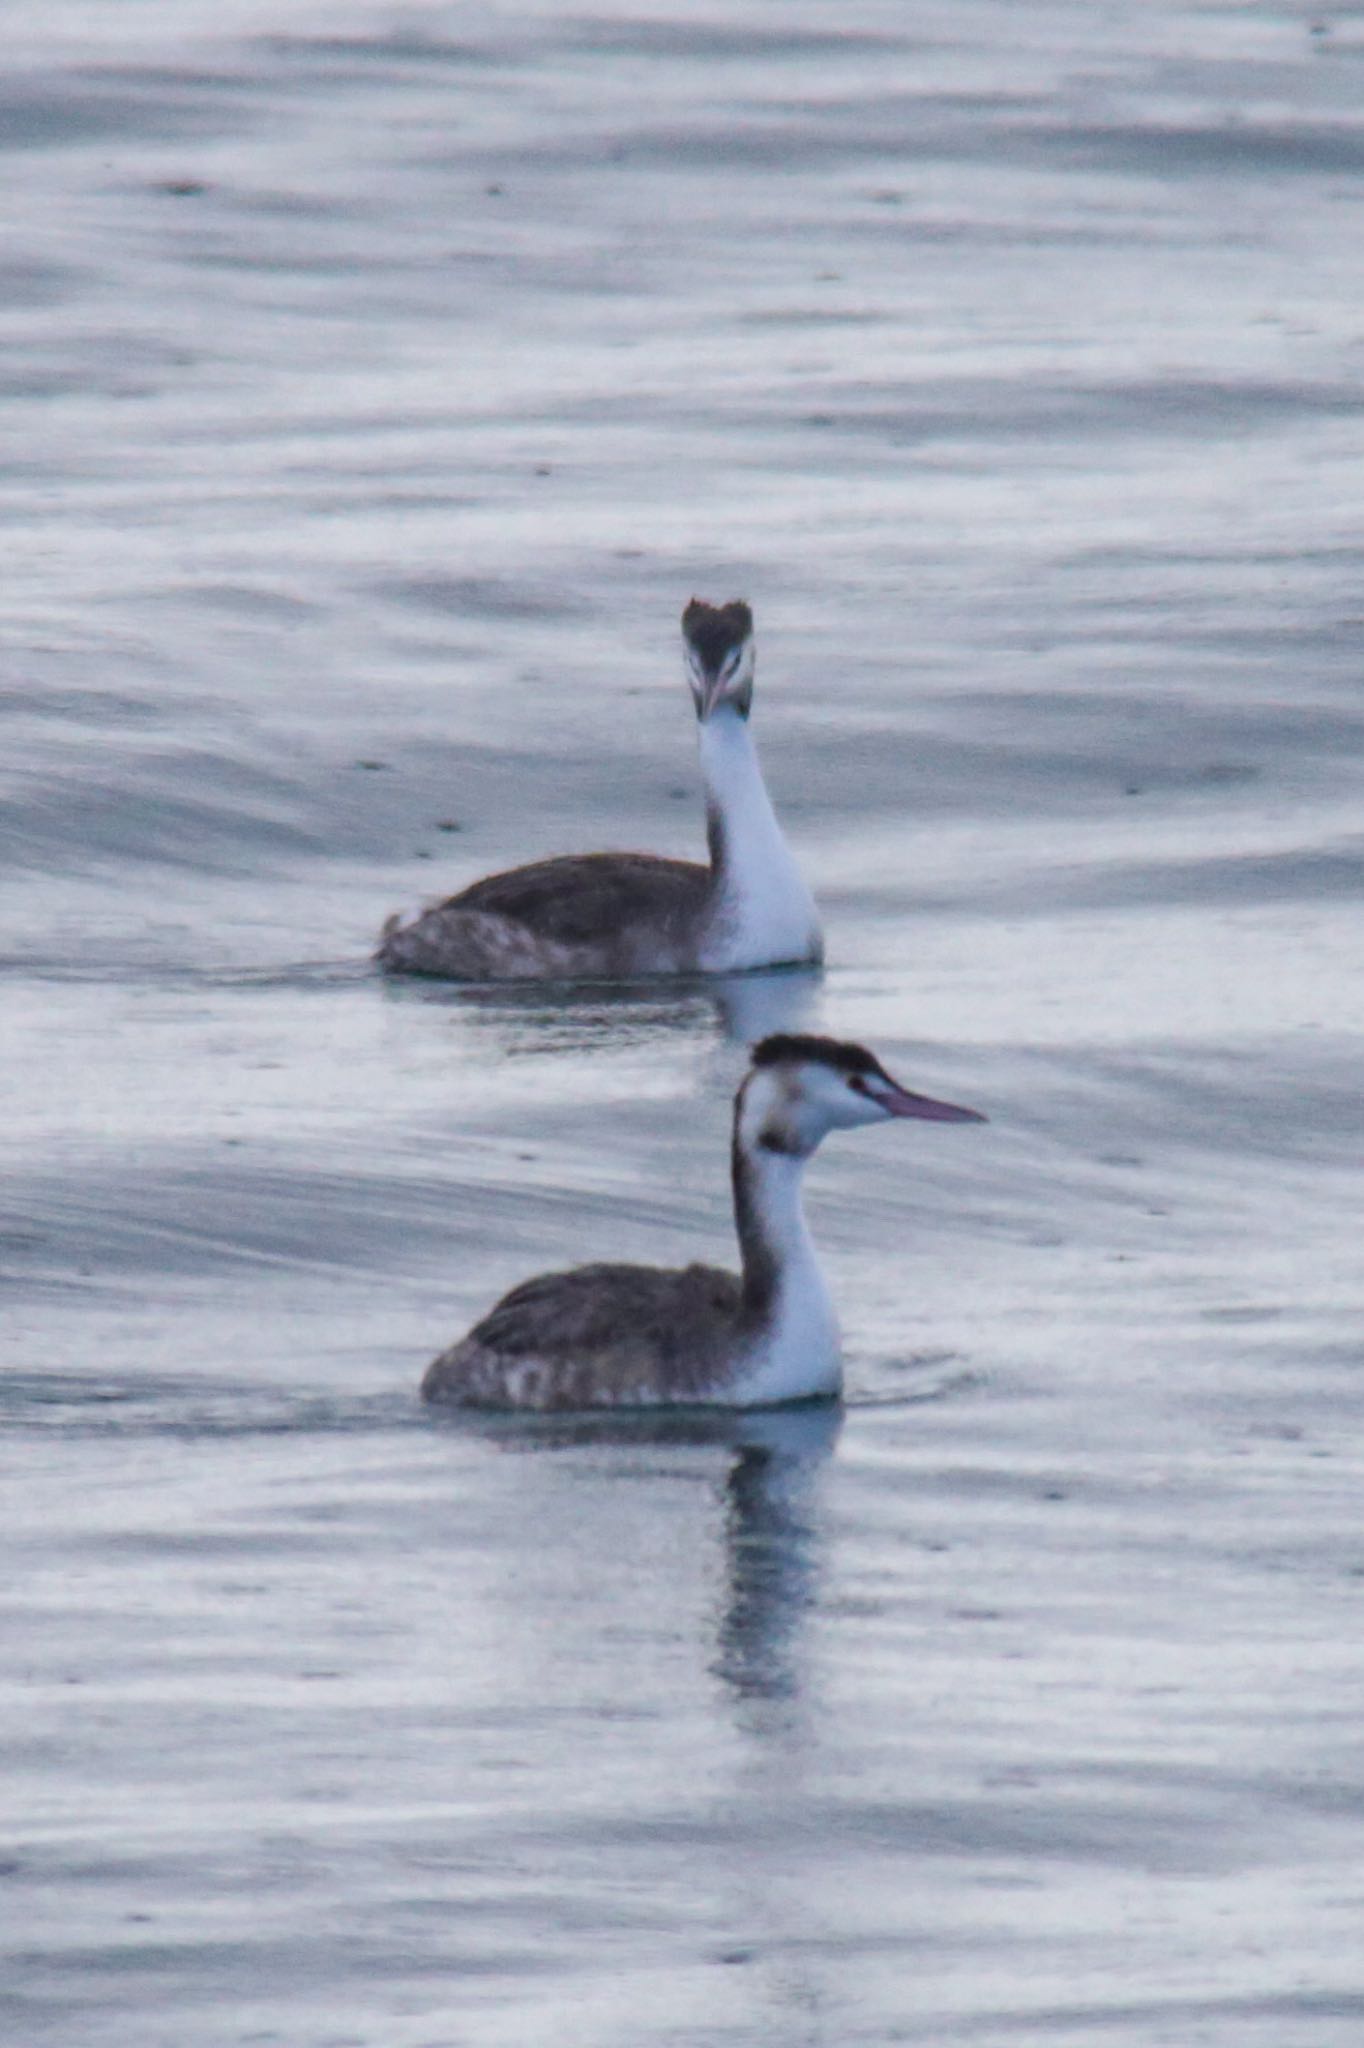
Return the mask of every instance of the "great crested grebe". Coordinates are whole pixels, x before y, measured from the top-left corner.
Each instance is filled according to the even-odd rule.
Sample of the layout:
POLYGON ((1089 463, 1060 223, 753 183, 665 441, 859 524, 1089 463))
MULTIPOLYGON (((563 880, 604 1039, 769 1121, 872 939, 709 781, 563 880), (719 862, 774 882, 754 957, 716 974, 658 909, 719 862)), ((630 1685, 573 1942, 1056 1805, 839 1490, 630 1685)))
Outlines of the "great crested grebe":
POLYGON ((676 1269, 600 1263, 536 1277, 511 1290, 463 1339, 432 1361, 421 1386, 427 1401, 483 1408, 558 1410, 686 1404, 746 1407, 837 1395, 842 1384, 838 1322, 804 1217, 800 1187, 806 1163, 828 1131, 900 1118, 981 1123, 979 1113, 908 1092, 863 1047, 814 1036, 778 1035, 760 1042, 735 1100, 732 1145, 733 1199, 743 1276, 700 1265, 676 1269))
POLYGON ((377 957, 385 970, 464 980, 604 978, 736 970, 820 961, 823 940, 814 904, 775 818, 749 729, 754 673, 753 621, 749 605, 737 600, 717 608, 693 598, 682 617, 685 661, 699 725, 700 760, 705 785, 709 866, 637 853, 602 853, 554 858, 486 877, 403 925, 395 916, 386 924, 377 957))

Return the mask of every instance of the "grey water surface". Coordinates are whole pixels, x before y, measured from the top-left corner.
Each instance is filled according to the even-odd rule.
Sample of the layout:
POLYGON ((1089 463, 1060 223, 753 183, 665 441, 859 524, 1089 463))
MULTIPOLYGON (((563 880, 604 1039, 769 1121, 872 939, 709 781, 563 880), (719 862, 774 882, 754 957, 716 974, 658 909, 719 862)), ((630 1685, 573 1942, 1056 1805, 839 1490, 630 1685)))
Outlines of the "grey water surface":
POLYGON ((513 0, 493 8, 358 0, 56 0, 5 11, 0 349, 0 1062, 5 1100, 0 2034, 23 2047, 826 2048, 904 2042, 939 2048, 1353 2048, 1364 2036, 1364 1532, 1361 1528, 1364 581, 1364 12, 1353 7, 991 0, 513 0), (725 1119, 747 1037, 791 1023, 866 1039, 907 1082, 987 1111, 982 1129, 897 1128, 831 1140, 810 1191, 848 1336, 845 1410, 528 1424, 428 1416, 414 1398, 425 1360, 526 1272, 596 1256, 730 1258, 725 1119), (757 728, 773 791, 827 917, 828 972, 691 985, 518 991, 382 985, 367 962, 382 917, 502 863, 604 844, 696 853, 701 820, 675 620, 690 594, 750 597, 760 622, 757 728))

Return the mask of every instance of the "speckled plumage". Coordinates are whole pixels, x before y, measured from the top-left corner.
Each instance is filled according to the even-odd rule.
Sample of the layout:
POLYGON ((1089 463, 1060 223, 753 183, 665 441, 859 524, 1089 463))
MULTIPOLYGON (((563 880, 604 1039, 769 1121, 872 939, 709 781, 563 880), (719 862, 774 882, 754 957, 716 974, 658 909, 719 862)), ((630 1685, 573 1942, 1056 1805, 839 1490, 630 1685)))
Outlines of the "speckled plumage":
POLYGON ((720 1386, 730 1365, 734 1332, 742 1315, 742 1287, 734 1275, 701 1264, 672 1270, 604 1263, 535 1277, 512 1290, 459 1342, 432 1361, 421 1387, 426 1400, 475 1407, 565 1410, 703 1401, 720 1386))
POLYGON ((555 858, 484 878, 403 926, 395 920, 385 932, 377 957, 387 970, 448 977, 457 972, 471 979, 605 977, 682 971, 693 958, 713 887, 712 871, 699 864, 634 853, 599 853, 555 858))

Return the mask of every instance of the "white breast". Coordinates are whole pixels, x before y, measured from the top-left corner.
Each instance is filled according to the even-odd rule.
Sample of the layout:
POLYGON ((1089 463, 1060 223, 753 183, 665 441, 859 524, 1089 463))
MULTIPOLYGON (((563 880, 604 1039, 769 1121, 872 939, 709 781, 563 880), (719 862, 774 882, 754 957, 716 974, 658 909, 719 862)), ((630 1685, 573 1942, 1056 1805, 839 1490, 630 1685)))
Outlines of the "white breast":
POLYGON ((701 951, 701 964, 710 971, 721 971, 821 959, 822 939, 815 904, 784 838, 769 799, 747 723, 730 712, 717 713, 701 727, 701 758, 709 802, 719 812, 725 841, 725 886, 715 905, 701 951))
POLYGON ((837 1315, 817 1267, 808 1275, 787 1275, 780 1291, 775 1321, 753 1352, 734 1391, 734 1399, 741 1405, 758 1405, 837 1395, 842 1384, 841 1341, 837 1315))
POLYGON ((743 1405, 783 1402, 837 1394, 841 1383, 841 1350, 838 1320, 805 1218, 801 1194, 805 1158, 753 1148, 747 1150, 754 1205, 754 1220, 775 1269, 776 1289, 771 1311, 742 1364, 730 1398, 743 1405))
POLYGON ((702 965, 712 972, 818 960, 823 952, 815 905, 784 846, 785 864, 750 862, 742 864, 716 905, 702 950, 702 965))

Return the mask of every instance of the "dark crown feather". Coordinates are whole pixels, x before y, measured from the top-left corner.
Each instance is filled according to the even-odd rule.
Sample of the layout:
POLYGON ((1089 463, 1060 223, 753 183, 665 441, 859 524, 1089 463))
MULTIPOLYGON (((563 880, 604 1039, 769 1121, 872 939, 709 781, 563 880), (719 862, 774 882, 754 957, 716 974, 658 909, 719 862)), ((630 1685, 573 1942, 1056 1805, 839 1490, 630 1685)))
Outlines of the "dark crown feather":
POLYGON ((734 600, 722 606, 714 606, 693 597, 682 614, 682 632, 708 672, 713 674, 731 651, 744 643, 753 633, 753 617, 749 605, 741 600, 734 600))
POLYGON ((865 1047, 812 1034, 775 1034, 764 1039, 752 1048, 752 1064, 756 1069, 791 1062, 811 1062, 825 1065, 838 1071, 853 1074, 884 1073, 879 1062, 865 1047))

